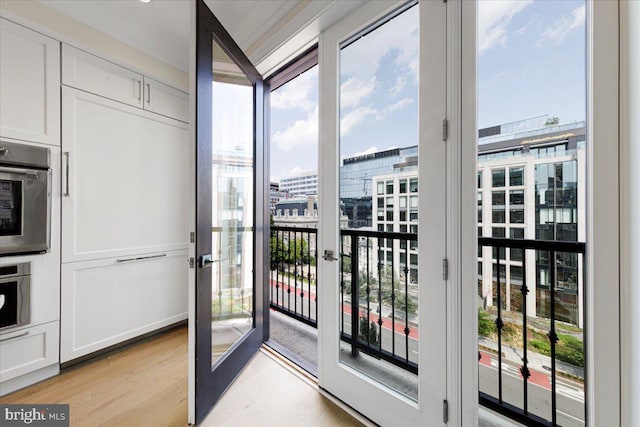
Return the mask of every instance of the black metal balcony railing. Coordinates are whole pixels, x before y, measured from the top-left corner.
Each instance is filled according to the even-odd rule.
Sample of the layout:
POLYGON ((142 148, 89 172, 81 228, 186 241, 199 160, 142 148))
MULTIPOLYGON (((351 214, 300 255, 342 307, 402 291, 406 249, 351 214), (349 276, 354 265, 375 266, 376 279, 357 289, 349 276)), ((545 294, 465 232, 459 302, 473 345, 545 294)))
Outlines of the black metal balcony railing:
POLYGON ((317 327, 317 299, 316 295, 317 261, 317 230, 310 228, 271 226, 270 259, 270 307, 313 327, 317 327))
POLYGON ((417 285, 411 267, 417 272, 417 233, 407 233, 367 231, 355 229, 341 230, 340 295, 341 312, 340 321, 341 339, 351 345, 351 354, 356 357, 359 351, 369 355, 386 361, 413 373, 418 374, 417 345, 418 332, 417 309, 417 285))
MULTIPOLYGON (((341 230, 342 247, 340 258, 340 325, 341 339, 351 345, 353 355, 357 356, 359 351, 389 362, 417 374, 417 285, 411 283, 411 266, 417 272, 417 234, 379 232, 352 230, 341 230), (387 260, 387 253, 394 252, 401 256, 387 260)), ((317 230, 309 228, 271 226, 270 307, 310 326, 317 327, 317 266, 317 230)))
MULTIPOLYGON (((500 267, 493 274, 496 313, 495 326, 497 333, 497 393, 493 395, 485 391, 479 391, 480 404, 527 425, 541 426, 560 425, 558 421, 558 388, 557 349, 559 338, 557 331, 558 317, 558 305, 562 304, 561 289, 558 285, 558 273, 563 270, 563 260, 572 256, 582 256, 582 271, 583 295, 586 294, 585 280, 586 262, 584 261, 585 243, 577 242, 534 240, 479 237, 478 242, 480 247, 493 247, 493 262, 500 267), (538 258, 546 264, 544 268, 548 273, 548 282, 541 287, 540 283, 533 285, 549 293, 548 304, 548 330, 545 337, 548 339, 550 367, 544 367, 550 371, 550 394, 542 399, 536 398, 537 411, 530 409, 530 379, 532 375, 529 365, 531 353, 527 340, 532 332, 528 324, 537 313, 527 313, 527 295, 531 290, 527 285, 527 251, 535 251, 538 258), (505 371, 504 351, 508 349, 503 340, 505 324, 506 276, 503 272, 507 269, 506 253, 517 249, 523 254, 517 258, 522 266, 521 271, 525 273, 517 279, 521 301, 516 310, 511 310, 509 320, 514 321, 513 311, 517 312, 516 318, 521 320, 521 348, 522 356, 519 368, 522 384, 521 404, 514 402, 513 386, 510 393, 504 394, 503 375, 505 371), (505 270, 501 270, 503 264, 505 270)), ((577 424, 583 426, 585 419, 584 402, 580 414, 573 415, 572 420, 582 421, 577 424)), ((585 358, 583 345, 581 355, 583 367, 585 358)), ((539 304, 541 298, 536 294, 539 304)), ((480 351, 477 358, 482 359, 480 351)), ((540 393, 539 386, 535 393, 540 393)), ((540 268, 540 260, 536 264, 540 268)))

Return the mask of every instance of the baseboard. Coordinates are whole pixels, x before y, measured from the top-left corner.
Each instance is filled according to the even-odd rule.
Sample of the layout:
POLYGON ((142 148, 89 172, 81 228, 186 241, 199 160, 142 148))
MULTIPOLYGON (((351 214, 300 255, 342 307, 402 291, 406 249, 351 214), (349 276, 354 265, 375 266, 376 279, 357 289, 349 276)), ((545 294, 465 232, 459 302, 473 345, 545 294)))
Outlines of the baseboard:
POLYGON ((39 382, 43 381, 59 374, 60 370, 59 363, 54 364, 0 383, 0 396, 3 396, 26 387, 31 386, 39 382))
POLYGON ((126 348, 140 344, 151 339, 160 334, 165 333, 173 329, 186 326, 188 322, 188 318, 180 321, 126 340, 99 350, 62 363, 61 363, 60 368, 64 370, 86 362, 94 360, 98 358, 105 357, 126 348))

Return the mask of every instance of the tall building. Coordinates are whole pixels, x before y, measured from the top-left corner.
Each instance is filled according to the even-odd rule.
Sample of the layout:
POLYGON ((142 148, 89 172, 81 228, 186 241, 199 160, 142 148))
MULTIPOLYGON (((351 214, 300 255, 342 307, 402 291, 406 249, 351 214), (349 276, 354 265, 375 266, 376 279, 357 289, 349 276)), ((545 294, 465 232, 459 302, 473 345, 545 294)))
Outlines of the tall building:
POLYGON ((291 196, 295 197, 317 195, 318 193, 318 175, 317 171, 308 171, 299 173, 288 177, 282 178, 279 184, 279 189, 290 194, 291 196))
MULTIPOLYGON (((479 130, 477 172, 478 236, 547 240, 586 241, 585 204, 585 122, 563 123, 549 122, 548 115, 479 130)), ((528 314, 544 318, 550 316, 550 262, 548 253, 512 249, 499 251, 488 247, 478 249, 478 293, 484 300, 485 306, 495 306, 497 302, 497 275, 500 275, 502 309, 522 311, 522 282, 526 279, 531 291, 526 298, 528 314)), ((396 156, 389 172, 371 176, 373 208, 372 223, 374 230, 392 232, 417 232, 418 210, 418 178, 416 157, 407 157, 401 163, 396 156)), ((556 319, 582 327, 584 319, 582 261, 577 255, 558 253, 556 257, 556 319)), ((407 267, 411 284, 417 274, 418 249, 410 247, 408 251, 389 240, 382 247, 379 255, 382 261, 395 267, 400 275, 407 267)), ((408 147, 405 152, 417 151, 417 147, 408 147)))
POLYGON ((373 223, 372 218, 372 199, 373 195, 372 184, 374 176, 392 173, 394 172, 394 165, 404 164, 408 159, 417 157, 417 145, 403 148, 396 148, 379 152, 345 158, 340 169, 340 199, 344 206, 344 213, 349 219, 349 228, 371 227, 373 223))

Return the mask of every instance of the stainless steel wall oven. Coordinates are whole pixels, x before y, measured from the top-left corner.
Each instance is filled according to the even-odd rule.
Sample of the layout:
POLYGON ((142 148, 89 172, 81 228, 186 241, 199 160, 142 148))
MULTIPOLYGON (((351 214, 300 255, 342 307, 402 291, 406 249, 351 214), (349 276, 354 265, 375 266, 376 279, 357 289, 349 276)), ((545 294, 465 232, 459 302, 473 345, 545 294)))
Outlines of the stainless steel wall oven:
POLYGON ((51 189, 50 149, 46 148, 7 142, 0 140, 0 256, 45 252, 50 248, 51 189))
POLYGON ((22 263, 20 264, 0 266, 0 330, 13 327, 27 325, 30 321, 30 263, 22 263))

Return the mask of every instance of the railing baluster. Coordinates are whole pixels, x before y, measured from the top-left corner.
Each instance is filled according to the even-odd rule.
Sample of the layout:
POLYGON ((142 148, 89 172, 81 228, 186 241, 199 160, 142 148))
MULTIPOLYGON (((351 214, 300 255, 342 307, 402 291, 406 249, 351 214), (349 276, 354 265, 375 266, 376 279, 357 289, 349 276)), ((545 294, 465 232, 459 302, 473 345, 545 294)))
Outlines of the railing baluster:
POLYGON ((352 236, 351 239, 351 311, 352 309, 351 318, 352 325, 351 326, 352 331, 351 335, 352 341, 352 347, 351 351, 352 357, 358 357, 359 314, 359 293, 358 278, 359 274, 358 265, 358 236, 352 236))
POLYGON ((523 409, 525 414, 528 414, 528 378, 531 376, 528 368, 527 331, 527 295, 529 291, 527 287, 526 276, 526 251, 522 248, 522 267, 523 275, 521 288, 522 298, 523 333, 523 365, 521 369, 521 373, 523 377, 523 409))
MULTIPOLYGON (((291 279, 291 275, 290 268, 292 256, 292 248, 291 231, 288 231, 288 254, 287 277, 287 310, 291 312, 290 307, 291 279)), ((284 296, 283 294, 283 298, 284 300, 284 296)))
POLYGON ((498 334, 498 385, 499 403, 503 404, 502 370, 502 331, 503 325, 501 309, 502 305, 501 296, 500 265, 500 252, 501 246, 498 246, 497 251, 496 260, 497 264, 496 268, 497 288, 497 316, 496 323, 498 334))
POLYGON ((370 273, 369 269, 370 269, 369 257, 370 253, 369 248, 370 242, 370 238, 366 236, 366 291, 367 313, 367 325, 366 329, 367 333, 367 338, 366 336, 367 343, 370 347, 371 326, 370 317, 370 273))
MULTIPOLYGON (((294 308, 294 313, 298 314, 297 313, 297 300, 298 270, 297 266, 299 261, 302 262, 298 258, 298 253, 297 249, 300 248, 300 258, 302 258, 302 242, 298 238, 299 234, 297 231, 294 235, 294 240, 296 243, 294 246, 294 255, 293 259, 294 263, 294 290, 293 294, 294 308)), ((289 293, 291 290, 289 288, 289 293)), ((302 269, 302 264, 301 267, 302 269)))
POLYGON ((404 270, 405 276, 405 326, 404 330, 405 336, 405 361, 408 362, 409 360, 409 336, 410 330, 408 322, 409 322, 408 292, 409 270, 409 255, 408 250, 410 242, 407 239, 405 242, 405 266, 404 270))
POLYGON ((382 351, 382 329, 383 323, 382 316, 383 318, 382 307, 382 282, 381 277, 382 263, 380 259, 381 250, 380 237, 375 240, 377 240, 377 257, 378 285, 378 338, 379 350, 382 351))
POLYGON ((392 312, 391 319, 392 324, 391 331, 392 350, 392 354, 395 358, 396 354, 395 349, 395 296, 396 298, 395 291, 395 280, 394 270, 395 272, 394 266, 393 245, 392 243, 391 250, 392 255, 391 260, 391 308, 392 312))
POLYGON ((551 399, 551 404, 552 425, 557 426, 556 399, 556 345, 558 338, 555 329, 555 298, 556 276, 556 251, 552 250, 549 252, 550 266, 550 281, 551 315, 549 337, 551 349, 551 399))
POLYGON ((340 288, 341 290, 340 295, 341 299, 340 306, 340 311, 341 323, 340 330, 342 336, 344 333, 344 295, 345 291, 344 276, 344 260, 345 256, 344 251, 344 242, 345 236, 341 234, 340 239, 340 288))

